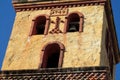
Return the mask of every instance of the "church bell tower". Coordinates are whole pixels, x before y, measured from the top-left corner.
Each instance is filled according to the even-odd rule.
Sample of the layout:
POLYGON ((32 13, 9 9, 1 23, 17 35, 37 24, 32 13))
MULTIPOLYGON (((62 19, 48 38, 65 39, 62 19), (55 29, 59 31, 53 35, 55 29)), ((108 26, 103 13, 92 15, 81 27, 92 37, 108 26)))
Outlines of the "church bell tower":
POLYGON ((13 28, 9 42, 6 52, 2 67, 2 71, 0 73, 0 80, 10 79, 35 80, 114 80, 115 65, 120 62, 120 57, 117 40, 111 7, 110 0, 13 0, 13 5, 16 11, 16 16, 13 28))

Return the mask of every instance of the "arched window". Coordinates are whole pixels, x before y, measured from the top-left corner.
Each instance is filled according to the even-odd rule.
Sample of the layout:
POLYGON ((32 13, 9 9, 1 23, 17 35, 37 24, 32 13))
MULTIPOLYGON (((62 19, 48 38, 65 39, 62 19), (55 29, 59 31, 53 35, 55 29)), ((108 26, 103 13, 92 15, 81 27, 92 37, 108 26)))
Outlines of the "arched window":
POLYGON ((78 32, 76 31, 81 32, 83 29, 83 19, 84 17, 82 13, 78 12, 73 12, 69 14, 68 14, 65 19, 65 28, 64 33, 69 32, 78 32))
POLYGON ((41 15, 37 16, 34 20, 33 18, 33 22, 32 29, 30 35, 41 35, 45 34, 46 35, 48 31, 49 21, 49 17, 45 15, 41 15))
POLYGON ((67 32, 74 32, 79 31, 79 25, 80 19, 78 14, 74 13, 69 16, 69 21, 68 25, 67 32))
POLYGON ((57 42, 58 43, 52 43, 48 44, 43 48, 42 53, 43 51, 43 56, 42 61, 41 68, 57 68, 62 66, 63 59, 64 47, 62 44, 57 42))

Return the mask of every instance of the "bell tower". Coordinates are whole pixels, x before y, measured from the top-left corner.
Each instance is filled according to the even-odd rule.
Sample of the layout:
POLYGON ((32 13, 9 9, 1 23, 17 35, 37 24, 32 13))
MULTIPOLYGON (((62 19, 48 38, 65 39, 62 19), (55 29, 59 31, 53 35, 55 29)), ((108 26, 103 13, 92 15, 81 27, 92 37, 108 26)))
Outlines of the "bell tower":
POLYGON ((111 7, 110 0, 13 0, 13 5, 16 11, 16 16, 12 32, 2 67, 2 70, 0 74, 0 80, 9 79, 38 79, 42 80, 47 79, 52 79, 75 80, 114 80, 115 65, 120 62, 120 57, 117 40, 111 7))

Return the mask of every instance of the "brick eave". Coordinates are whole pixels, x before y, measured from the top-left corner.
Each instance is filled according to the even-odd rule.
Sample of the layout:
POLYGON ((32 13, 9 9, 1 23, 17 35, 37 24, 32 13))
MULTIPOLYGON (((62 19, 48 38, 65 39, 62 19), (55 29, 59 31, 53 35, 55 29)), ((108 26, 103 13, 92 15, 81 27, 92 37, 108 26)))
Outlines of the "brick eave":
POLYGON ((72 5, 77 6, 84 6, 88 5, 86 6, 93 5, 104 5, 106 1, 107 0, 81 0, 79 1, 55 1, 41 2, 36 1, 34 2, 18 3, 13 3, 13 5, 16 11, 21 11, 23 9, 31 10, 29 9, 34 8, 32 10, 36 9, 34 10, 39 9, 43 9, 43 6, 45 10, 45 8, 48 9, 48 7, 60 7, 61 6, 65 7, 74 6, 72 5))
POLYGON ((104 66, 100 66, 98 67, 85 67, 81 68, 83 67, 79 68, 51 68, 47 69, 43 68, 45 69, 33 70, 17 70, 11 71, 13 70, 5 71, 0 71, 0 80, 4 80, 8 79, 6 80, 10 79, 11 80, 11 79, 20 80, 18 79, 27 80, 25 79, 30 80, 50 80, 48 79, 53 80, 60 80, 58 79, 67 80, 84 80, 82 79, 89 80, 111 80, 111 77, 109 73, 109 68, 104 66))

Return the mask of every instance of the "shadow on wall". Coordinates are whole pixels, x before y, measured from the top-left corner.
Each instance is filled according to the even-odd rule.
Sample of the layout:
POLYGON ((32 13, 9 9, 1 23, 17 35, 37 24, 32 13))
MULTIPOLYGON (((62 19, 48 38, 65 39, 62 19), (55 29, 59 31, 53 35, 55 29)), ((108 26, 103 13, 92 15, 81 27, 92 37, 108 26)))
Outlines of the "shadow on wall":
POLYGON ((106 32, 107 30, 108 25, 107 24, 105 12, 103 14, 103 18, 102 31, 101 43, 101 47, 100 60, 100 66, 104 66, 109 64, 105 64, 108 63, 108 59, 107 55, 108 57, 107 52, 107 50, 106 47, 107 49, 106 42, 108 43, 107 39, 108 41, 107 37, 108 39, 107 35, 108 33, 106 32), (106 33, 107 33, 107 34, 106 34, 106 33))
POLYGON ((113 44, 114 44, 112 40, 112 34, 111 36, 112 32, 110 30, 107 19, 106 20, 106 15, 104 11, 103 15, 103 19, 102 32, 101 48, 100 59, 100 66, 108 66, 109 67, 109 71, 112 79, 113 77, 114 79, 114 65, 116 64, 115 60, 116 56, 115 58, 115 52, 113 44))

